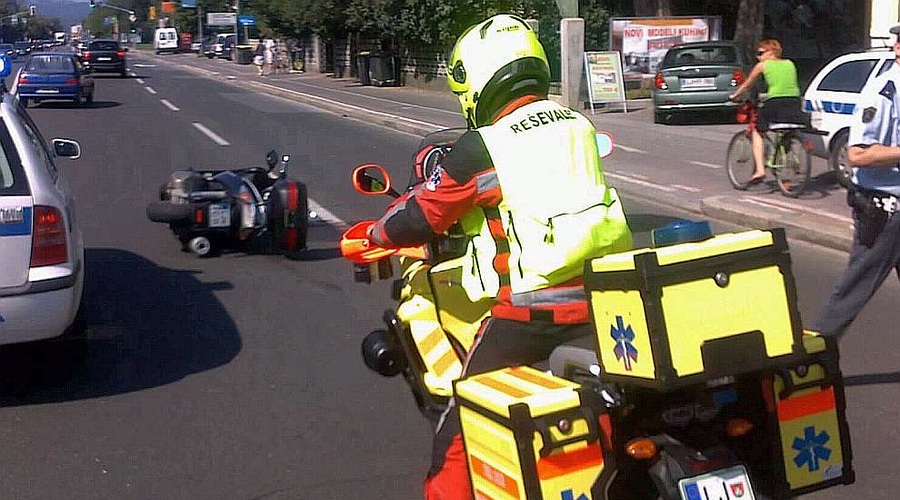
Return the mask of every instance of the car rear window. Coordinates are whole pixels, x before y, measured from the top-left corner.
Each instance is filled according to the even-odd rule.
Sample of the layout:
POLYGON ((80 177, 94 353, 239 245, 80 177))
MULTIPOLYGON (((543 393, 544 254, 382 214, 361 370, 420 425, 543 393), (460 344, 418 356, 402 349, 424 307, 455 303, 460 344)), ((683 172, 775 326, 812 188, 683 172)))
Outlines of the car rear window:
POLYGON ((74 72, 75 69, 73 61, 70 57, 58 55, 39 55, 37 56, 32 56, 28 61, 25 68, 26 71, 43 72, 74 72))
POLYGON ((93 41, 89 43, 88 48, 89 50, 102 51, 115 51, 119 50, 119 46, 118 42, 114 41, 93 41))
POLYGON ((737 52, 733 46, 705 46, 701 47, 672 48, 666 54, 661 64, 662 68, 685 65, 706 65, 729 64, 738 64, 737 52))
POLYGON ((859 93, 864 86, 875 65, 878 61, 874 59, 867 59, 863 60, 849 61, 839 65, 829 72, 823 79, 817 88, 822 91, 826 91, 859 93))

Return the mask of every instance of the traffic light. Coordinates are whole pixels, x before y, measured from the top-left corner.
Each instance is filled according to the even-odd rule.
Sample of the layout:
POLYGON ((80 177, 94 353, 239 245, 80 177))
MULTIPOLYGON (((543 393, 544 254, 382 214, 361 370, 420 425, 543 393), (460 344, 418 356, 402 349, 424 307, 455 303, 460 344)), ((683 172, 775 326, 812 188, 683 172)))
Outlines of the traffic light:
MULTIPOLYGON (((34 16, 36 13, 36 6, 31 4, 29 8, 30 16, 34 16)), ((92 0, 91 0, 92 2, 94 1, 92 0)))

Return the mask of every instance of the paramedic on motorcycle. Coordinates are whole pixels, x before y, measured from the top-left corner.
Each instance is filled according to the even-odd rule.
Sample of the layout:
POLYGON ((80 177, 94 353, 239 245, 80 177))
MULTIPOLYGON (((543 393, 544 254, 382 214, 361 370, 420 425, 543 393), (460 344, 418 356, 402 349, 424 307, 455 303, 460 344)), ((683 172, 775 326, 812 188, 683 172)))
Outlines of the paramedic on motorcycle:
MULTIPOLYGON (((547 99, 550 75, 546 55, 533 30, 522 19, 509 15, 496 15, 471 27, 459 37, 448 62, 448 84, 459 100, 470 130, 462 135, 430 177, 396 200, 370 231, 371 242, 384 247, 416 246, 434 239, 472 211, 483 211, 490 238, 490 251, 473 252, 480 280, 468 280, 467 293, 491 292, 498 300, 479 330, 465 360, 463 376, 544 360, 561 343, 593 333, 582 278, 585 260, 631 248, 631 235, 615 191, 606 186, 593 125, 585 116, 547 99), (469 290, 479 283, 485 290, 469 290)), ((457 410, 451 401, 436 430, 431 466, 425 482, 425 499, 472 499, 457 410)))

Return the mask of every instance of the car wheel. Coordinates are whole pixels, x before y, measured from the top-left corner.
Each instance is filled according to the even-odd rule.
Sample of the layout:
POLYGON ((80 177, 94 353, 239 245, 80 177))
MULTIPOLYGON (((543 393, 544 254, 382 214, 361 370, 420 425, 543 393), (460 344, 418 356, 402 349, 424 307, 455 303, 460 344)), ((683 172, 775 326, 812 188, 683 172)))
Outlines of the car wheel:
POLYGON ((848 131, 842 131, 837 135, 829 152, 829 167, 833 172, 838 183, 845 188, 849 186, 852 175, 851 168, 848 163, 847 151, 848 141, 848 131))

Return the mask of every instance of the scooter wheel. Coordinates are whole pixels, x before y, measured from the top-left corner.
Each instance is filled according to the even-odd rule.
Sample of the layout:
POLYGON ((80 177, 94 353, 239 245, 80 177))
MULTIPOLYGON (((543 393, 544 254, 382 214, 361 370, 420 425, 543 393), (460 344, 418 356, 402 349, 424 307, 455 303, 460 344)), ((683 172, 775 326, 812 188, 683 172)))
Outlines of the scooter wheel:
POLYGON ((191 239, 188 243, 188 247, 190 251, 200 257, 204 257, 211 254, 213 246, 209 238, 202 236, 198 236, 191 239))

